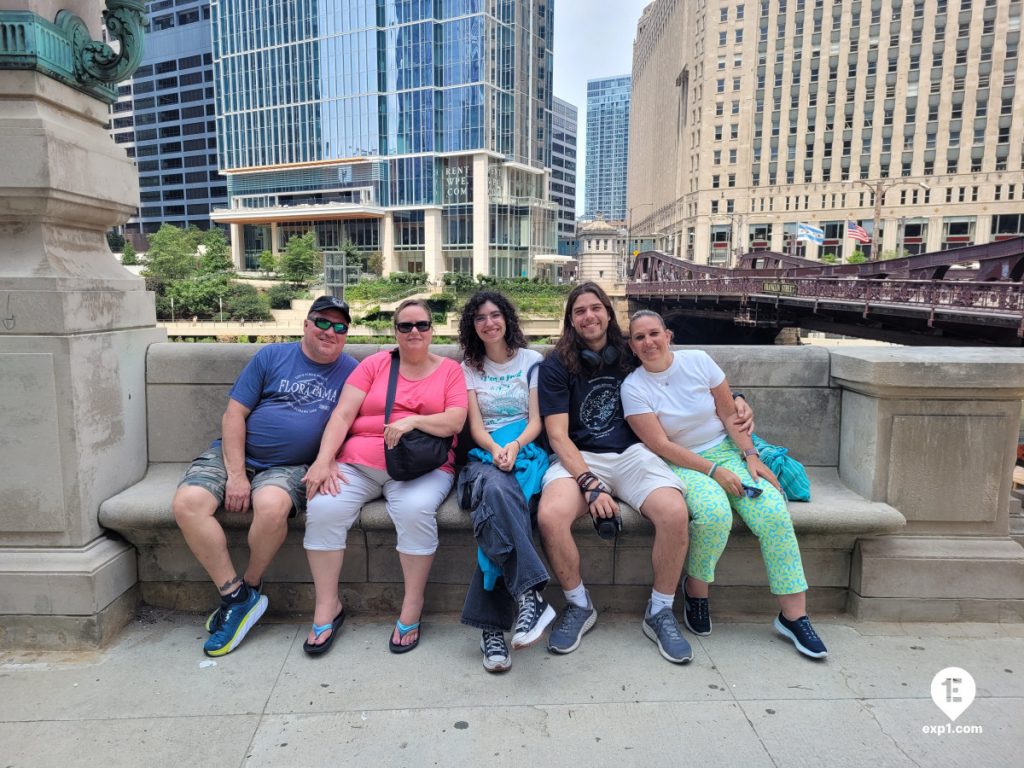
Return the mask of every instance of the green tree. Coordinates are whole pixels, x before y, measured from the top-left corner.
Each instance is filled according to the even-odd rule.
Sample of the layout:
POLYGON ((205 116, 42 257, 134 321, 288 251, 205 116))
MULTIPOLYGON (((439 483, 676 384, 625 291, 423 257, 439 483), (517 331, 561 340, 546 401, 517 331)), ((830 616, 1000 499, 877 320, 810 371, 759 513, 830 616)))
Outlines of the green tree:
POLYGON ((265 250, 260 254, 258 265, 260 270, 264 272, 268 276, 277 270, 277 261, 272 251, 265 250))
POLYGON ((122 252, 122 265, 134 265, 138 264, 138 260, 136 252, 130 241, 124 241, 122 252))
POLYGON ((121 252, 125 243, 125 238, 114 229, 108 231, 106 236, 108 244, 112 252, 121 252))
POLYGON ((307 284, 317 277, 323 274, 323 258, 316 248, 315 233, 311 231, 301 236, 294 236, 289 239, 286 245, 285 252, 280 259, 279 270, 288 281, 297 284, 307 284))
POLYGON ((868 259, 862 251, 856 250, 850 254, 850 255, 847 259, 847 263, 852 264, 857 264, 864 263, 868 259))
POLYGON ((897 258, 898 254, 896 250, 890 249, 881 252, 880 256, 880 260, 892 260, 897 258))
POLYGON ((194 246, 191 237, 184 231, 172 225, 165 224, 150 237, 146 268, 143 274, 148 277, 152 277, 163 283, 186 278, 195 273, 194 246))
POLYGON ((363 254, 356 245, 347 239, 342 245, 341 249, 345 256, 345 262, 347 266, 364 266, 364 261, 363 254))
POLYGON ((221 273, 229 273, 235 271, 231 258, 229 245, 223 232, 220 228, 215 227, 202 234, 201 241, 196 247, 201 253, 199 261, 199 271, 204 274, 221 273), (204 246, 200 250, 199 246, 204 246))
POLYGON ((367 261, 368 271, 375 275, 379 276, 383 275, 384 261, 382 253, 378 252, 374 252, 369 256, 367 261))
POLYGON ((227 299, 231 282, 225 273, 213 273, 197 275, 189 279, 174 280, 166 286, 166 297, 174 300, 174 312, 177 317, 211 317, 219 311, 221 299, 227 299))
POLYGON ((308 292, 302 289, 297 289, 292 286, 282 284, 278 284, 269 288, 266 294, 269 300, 272 309, 290 309, 292 299, 308 298, 308 292))

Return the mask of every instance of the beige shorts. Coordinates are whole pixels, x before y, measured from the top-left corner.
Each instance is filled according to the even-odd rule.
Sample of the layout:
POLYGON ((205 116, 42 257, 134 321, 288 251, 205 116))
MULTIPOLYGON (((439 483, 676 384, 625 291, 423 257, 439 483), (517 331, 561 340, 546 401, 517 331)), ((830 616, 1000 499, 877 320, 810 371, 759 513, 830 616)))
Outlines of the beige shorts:
MULTIPOLYGON (((640 442, 621 453, 598 453, 586 451, 580 452, 590 471, 604 482, 614 496, 638 510, 652 491, 665 487, 675 488, 685 495, 685 484, 668 467, 666 463, 640 442)), ((556 479, 573 477, 555 457, 543 478, 544 486, 556 479)))

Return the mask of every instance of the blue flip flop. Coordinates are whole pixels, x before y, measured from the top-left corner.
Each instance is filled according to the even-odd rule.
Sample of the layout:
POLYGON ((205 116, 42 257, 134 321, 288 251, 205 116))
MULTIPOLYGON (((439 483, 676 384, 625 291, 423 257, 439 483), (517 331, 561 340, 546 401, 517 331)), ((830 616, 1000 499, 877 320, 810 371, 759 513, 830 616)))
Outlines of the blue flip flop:
POLYGON ((419 642, 422 632, 419 621, 411 625, 405 625, 399 619, 396 624, 400 640, 414 630, 419 630, 416 639, 411 643, 407 645, 403 645, 400 643, 395 643, 393 638, 394 632, 389 635, 389 650, 393 653, 397 654, 406 653, 416 648, 419 642))
POLYGON ((310 643, 308 640, 303 643, 303 650, 309 655, 314 656, 324 654, 330 649, 341 626, 345 618, 345 610, 343 606, 341 610, 332 621, 322 625, 313 624, 312 629, 315 640, 319 640, 320 636, 331 630, 331 635, 322 643, 310 643))

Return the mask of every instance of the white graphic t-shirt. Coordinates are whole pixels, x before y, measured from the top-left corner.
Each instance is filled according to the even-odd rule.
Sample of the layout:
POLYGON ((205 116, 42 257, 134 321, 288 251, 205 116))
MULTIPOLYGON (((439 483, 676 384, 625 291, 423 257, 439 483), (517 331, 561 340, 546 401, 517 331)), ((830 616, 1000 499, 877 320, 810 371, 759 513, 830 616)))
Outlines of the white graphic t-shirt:
POLYGON ((487 358, 484 359, 484 369, 482 373, 466 363, 462 364, 467 390, 475 391, 485 427, 490 432, 511 423, 527 418, 528 412, 529 389, 537 387, 537 373, 535 369, 528 383, 527 377, 531 367, 542 361, 542 354, 522 347, 508 362, 496 363, 487 358))

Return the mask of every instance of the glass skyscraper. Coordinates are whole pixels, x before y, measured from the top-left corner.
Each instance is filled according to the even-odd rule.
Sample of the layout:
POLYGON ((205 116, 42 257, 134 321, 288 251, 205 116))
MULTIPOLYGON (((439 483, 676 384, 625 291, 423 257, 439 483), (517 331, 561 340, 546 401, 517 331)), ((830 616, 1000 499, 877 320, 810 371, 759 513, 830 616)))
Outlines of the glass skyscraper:
POLYGON ((584 216, 591 219, 601 212, 606 220, 626 221, 626 185, 628 156, 631 89, 631 75, 589 80, 587 91, 587 123, 584 216))
POLYGON ((570 253, 576 234, 576 177, 577 155, 577 107, 556 97, 553 101, 553 115, 550 199, 558 205, 558 253, 566 256, 570 253))
POLYGON ((349 240, 365 253, 381 252, 386 270, 427 271, 435 279, 445 272, 515 276, 533 274, 532 258, 555 247, 555 205, 548 201, 548 168, 550 164, 552 0, 213 0, 213 58, 216 71, 221 168, 228 180, 229 208, 214 212, 213 220, 231 225, 236 261, 253 262, 263 250, 279 251, 291 236, 314 230, 321 250, 330 253, 349 240))
POLYGON ((125 224, 124 232, 152 234, 165 223, 181 227, 192 226, 209 229, 211 208, 225 206, 228 197, 224 179, 218 172, 212 57, 210 47, 210 6, 207 0, 156 0, 148 3, 149 20, 146 28, 144 58, 130 81, 119 86, 119 98, 112 107, 111 132, 115 142, 124 147, 129 157, 134 157, 139 171, 140 203, 139 213, 125 224))

